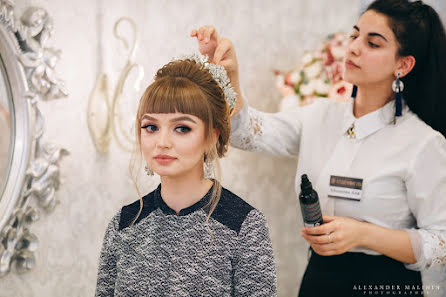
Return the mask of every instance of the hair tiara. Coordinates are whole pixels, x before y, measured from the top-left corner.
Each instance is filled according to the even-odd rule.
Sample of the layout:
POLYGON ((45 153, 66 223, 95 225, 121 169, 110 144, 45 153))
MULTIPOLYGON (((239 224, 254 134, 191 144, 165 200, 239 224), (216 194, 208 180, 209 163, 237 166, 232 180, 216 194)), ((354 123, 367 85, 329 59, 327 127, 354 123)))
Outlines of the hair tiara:
POLYGON ((230 80, 224 67, 220 65, 217 65, 208 61, 208 56, 199 54, 193 54, 189 55, 185 55, 173 60, 183 60, 187 59, 195 61, 198 64, 203 66, 203 68, 207 70, 212 76, 218 84, 221 89, 223 90, 225 99, 226 100, 231 111, 235 108, 236 97, 237 93, 234 90, 230 82, 230 80))

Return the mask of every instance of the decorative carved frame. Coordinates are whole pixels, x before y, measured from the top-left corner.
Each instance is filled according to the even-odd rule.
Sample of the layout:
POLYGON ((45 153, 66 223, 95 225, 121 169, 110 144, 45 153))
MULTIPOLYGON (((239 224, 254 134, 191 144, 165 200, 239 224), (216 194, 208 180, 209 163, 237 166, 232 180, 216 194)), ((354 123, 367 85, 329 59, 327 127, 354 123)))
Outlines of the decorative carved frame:
POLYGON ((29 226, 39 218, 40 209, 47 211, 52 211, 58 202, 55 194, 60 182, 59 175, 59 160, 69 152, 62 148, 58 148, 43 141, 42 137, 44 132, 44 120, 37 106, 38 100, 50 100, 67 96, 67 92, 62 81, 58 79, 54 71, 55 66, 60 56, 60 51, 45 46, 53 31, 53 25, 52 20, 44 9, 35 7, 28 8, 23 14, 20 20, 16 20, 14 14, 14 3, 9 0, 0 0, 0 54, 7 85, 12 101, 11 124, 12 134, 11 139, 9 167, 5 186, 0 201, 0 277, 6 275, 12 270, 18 273, 26 272, 35 266, 35 260, 34 253, 38 246, 37 237, 30 231, 29 226))

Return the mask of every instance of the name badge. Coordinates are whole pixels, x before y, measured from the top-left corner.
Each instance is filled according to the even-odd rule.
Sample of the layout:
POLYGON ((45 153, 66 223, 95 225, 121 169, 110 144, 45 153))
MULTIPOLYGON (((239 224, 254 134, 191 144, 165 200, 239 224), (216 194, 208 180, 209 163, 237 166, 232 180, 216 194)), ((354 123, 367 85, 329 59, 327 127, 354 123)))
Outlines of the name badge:
POLYGON ((347 199, 351 200, 360 201, 361 199, 362 191, 363 179, 347 177, 337 176, 332 175, 330 178, 330 184, 328 193, 328 197, 337 198, 347 199))

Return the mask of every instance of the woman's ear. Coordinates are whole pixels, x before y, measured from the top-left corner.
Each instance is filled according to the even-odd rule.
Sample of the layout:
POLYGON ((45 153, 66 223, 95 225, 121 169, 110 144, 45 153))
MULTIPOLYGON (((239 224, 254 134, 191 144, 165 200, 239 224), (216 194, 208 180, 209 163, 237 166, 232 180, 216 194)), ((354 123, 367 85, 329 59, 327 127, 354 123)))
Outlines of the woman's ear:
POLYGON ((210 151, 214 148, 216 148, 218 141, 220 133, 220 130, 217 128, 213 128, 212 131, 212 137, 207 141, 209 141, 208 144, 209 146, 207 151, 209 152, 210 151))
POLYGON ((405 56, 400 58, 398 67, 395 71, 395 78, 399 72, 400 73, 400 77, 404 77, 405 76, 412 71, 413 67, 415 66, 416 60, 413 56, 405 56))
POLYGON ((220 134, 220 130, 218 128, 214 128, 214 132, 215 138, 218 142, 218 140, 220 134))
POLYGON ((211 147, 215 147, 217 145, 219 136, 220 134, 220 130, 217 128, 213 128, 212 131, 212 137, 210 139, 210 145, 211 147))

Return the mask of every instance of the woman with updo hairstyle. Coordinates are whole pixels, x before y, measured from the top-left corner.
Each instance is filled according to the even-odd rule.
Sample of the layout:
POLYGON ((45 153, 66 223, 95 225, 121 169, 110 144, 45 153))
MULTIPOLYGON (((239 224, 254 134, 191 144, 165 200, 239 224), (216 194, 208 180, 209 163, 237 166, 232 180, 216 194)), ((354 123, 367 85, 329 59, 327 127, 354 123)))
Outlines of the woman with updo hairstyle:
POLYGON ((236 109, 231 119, 231 145, 244 150, 298 158, 295 186, 297 195, 301 190, 301 176, 305 173, 318 193, 323 217, 323 225, 301 226, 300 235, 310 246, 309 260, 299 288, 299 297, 401 296, 446 296, 446 197, 446 37, 443 24, 434 9, 420 1, 396 0, 378 0, 371 3, 353 27, 351 39, 346 48, 344 80, 354 85, 352 99, 343 103, 328 99, 317 99, 313 104, 294 110, 276 113, 265 113, 248 106, 240 91, 238 64, 233 43, 228 39, 219 37, 214 27, 208 26, 192 31, 191 36, 197 38, 201 52, 208 55, 212 62, 225 67, 238 94, 236 109), (435 278, 423 286, 420 271, 437 271, 435 278))
MULTIPOLYGON (((273 252, 266 221, 262 213, 228 190, 221 186, 218 160, 227 152, 230 130, 230 110, 224 90, 211 73, 199 60, 190 58, 171 62, 159 69, 152 84, 148 86, 141 98, 136 117, 137 150, 130 167, 132 175, 143 157, 148 175, 159 174, 162 183, 153 191, 131 204, 123 207, 112 219, 107 228, 101 252, 96 291, 97 296, 276 296, 276 278, 273 252)), ((137 178, 133 177, 138 193, 137 178)))

